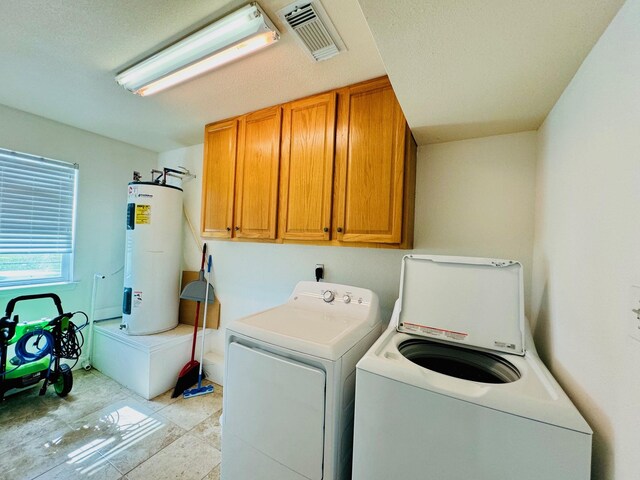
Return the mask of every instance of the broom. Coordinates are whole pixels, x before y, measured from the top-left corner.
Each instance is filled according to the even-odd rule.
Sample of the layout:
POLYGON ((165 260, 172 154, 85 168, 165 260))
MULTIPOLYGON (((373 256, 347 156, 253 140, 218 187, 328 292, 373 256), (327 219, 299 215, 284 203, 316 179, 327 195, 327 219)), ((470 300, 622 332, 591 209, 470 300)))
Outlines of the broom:
POLYGON ((189 283, 183 290, 180 296, 181 299, 197 300, 191 354, 191 359, 182 369, 179 374, 177 382, 171 397, 175 398, 182 394, 186 389, 198 382, 199 362, 195 360, 195 352, 198 329, 198 325, 201 302, 206 294, 206 287, 208 284, 204 279, 204 264, 206 256, 207 245, 205 241, 202 250, 201 266, 198 280, 189 283))
MULTIPOLYGON (((210 290, 207 288, 205 296, 205 311, 203 321, 203 330, 199 370, 197 381, 197 387, 195 388, 185 390, 183 394, 184 398, 189 398, 210 393, 213 393, 214 389, 213 385, 202 386, 203 364, 203 357, 205 345, 205 337, 207 309, 210 297, 210 290)), ((209 283, 211 275, 212 258, 209 254, 207 268, 207 287, 209 287, 209 283)))

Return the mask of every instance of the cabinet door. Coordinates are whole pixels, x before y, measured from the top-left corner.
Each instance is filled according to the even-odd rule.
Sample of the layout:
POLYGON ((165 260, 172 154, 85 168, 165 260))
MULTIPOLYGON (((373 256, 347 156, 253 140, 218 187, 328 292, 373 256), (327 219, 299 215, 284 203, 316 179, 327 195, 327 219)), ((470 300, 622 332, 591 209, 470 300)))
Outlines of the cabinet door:
POLYGON ((230 120, 208 125, 205 130, 205 141, 202 194, 202 212, 201 223, 203 236, 212 237, 230 238, 232 233, 234 192, 238 125, 237 120, 230 120))
POLYGON ((339 241, 399 244, 402 239, 403 195, 405 144, 405 119, 388 79, 383 78, 339 90, 339 101, 336 155, 335 231, 339 241))
POLYGON ((332 197, 336 102, 336 92, 331 92, 286 104, 283 109, 283 116, 279 221, 280 238, 299 240, 330 240, 332 197))
POLYGON ((279 106, 260 111, 241 117, 240 122, 235 204, 235 219, 234 234, 237 238, 276 239, 276 233, 280 145, 281 110, 279 106))

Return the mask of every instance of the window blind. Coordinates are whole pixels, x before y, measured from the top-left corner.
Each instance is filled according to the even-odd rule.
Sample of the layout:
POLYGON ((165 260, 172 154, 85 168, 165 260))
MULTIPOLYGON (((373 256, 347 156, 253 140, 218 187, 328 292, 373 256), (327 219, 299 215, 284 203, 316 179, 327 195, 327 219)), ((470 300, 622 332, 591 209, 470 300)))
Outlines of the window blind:
POLYGON ((78 165, 0 149, 0 254, 71 253, 73 247, 74 213, 77 169, 78 165))

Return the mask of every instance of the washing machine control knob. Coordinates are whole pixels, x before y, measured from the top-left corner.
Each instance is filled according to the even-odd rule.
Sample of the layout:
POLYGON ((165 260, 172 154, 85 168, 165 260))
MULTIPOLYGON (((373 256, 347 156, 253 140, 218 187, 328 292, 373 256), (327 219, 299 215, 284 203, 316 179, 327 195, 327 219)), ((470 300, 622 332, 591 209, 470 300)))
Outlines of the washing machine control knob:
POLYGON ((333 301, 335 297, 335 296, 334 292, 330 290, 327 290, 323 292, 322 297, 325 302, 329 303, 333 301))
POLYGON ((345 304, 349 304, 351 301, 351 297, 348 295, 344 295, 343 300, 343 301, 345 304))

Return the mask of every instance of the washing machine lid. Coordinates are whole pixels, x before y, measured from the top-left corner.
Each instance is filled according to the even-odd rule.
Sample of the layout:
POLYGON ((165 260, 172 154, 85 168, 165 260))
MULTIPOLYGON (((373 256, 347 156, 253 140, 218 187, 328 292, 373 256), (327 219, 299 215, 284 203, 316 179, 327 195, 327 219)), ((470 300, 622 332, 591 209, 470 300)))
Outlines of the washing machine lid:
POLYGON ((397 319, 397 330, 403 332, 449 343, 458 344, 488 350, 524 355, 525 349, 525 322, 522 265, 518 262, 509 260, 465 257, 421 255, 408 255, 403 258, 397 319))

